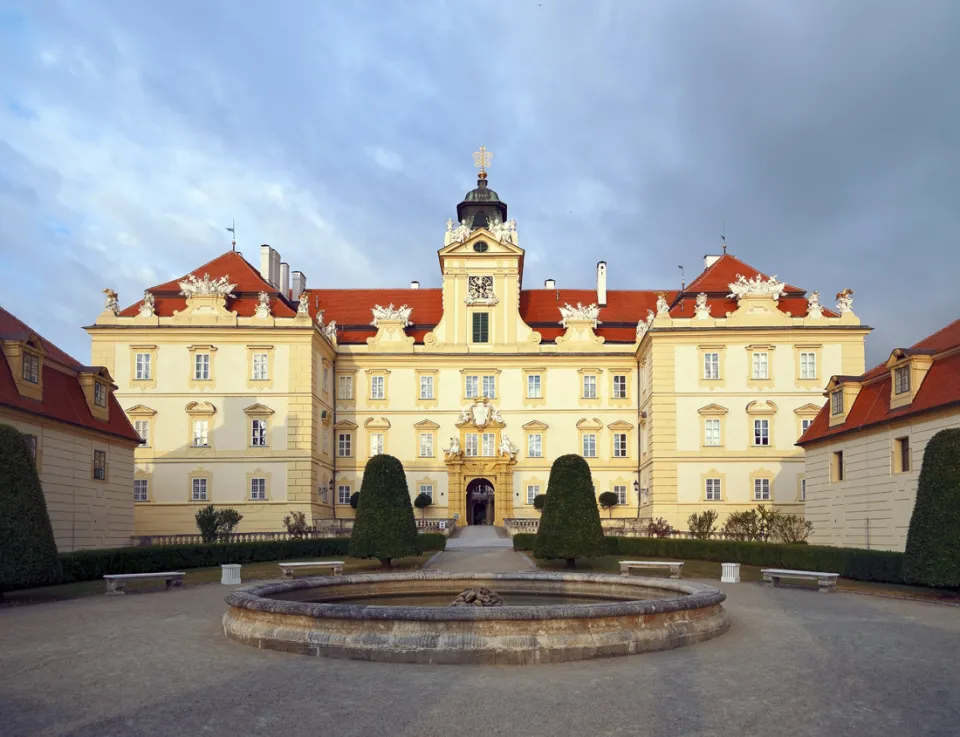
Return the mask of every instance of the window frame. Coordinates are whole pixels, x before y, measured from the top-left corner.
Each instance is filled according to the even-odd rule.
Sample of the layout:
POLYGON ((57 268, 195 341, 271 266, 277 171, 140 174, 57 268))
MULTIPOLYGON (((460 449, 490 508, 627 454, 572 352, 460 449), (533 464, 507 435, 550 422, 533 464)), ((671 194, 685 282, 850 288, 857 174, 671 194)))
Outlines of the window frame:
POLYGON ((339 374, 337 377, 338 384, 337 389, 337 400, 353 400, 353 380, 354 378, 352 374, 339 374), (344 387, 346 387, 346 391, 344 391, 344 387))
POLYGON ((622 459, 629 457, 629 434, 626 432, 613 432, 613 457, 622 459))
POLYGON ((770 420, 767 418, 754 418, 753 421, 754 426, 753 431, 753 447, 770 447, 770 420))
POLYGON ((497 434, 492 432, 481 433, 480 444, 481 457, 495 457, 497 452, 497 434))
POLYGON ((135 431, 144 442, 138 447, 151 447, 150 442, 150 420, 145 418, 135 418, 133 423, 135 431), (141 432, 141 425, 143 428, 144 432, 141 432))
POLYGON ((910 442, 910 435, 894 438, 894 473, 898 474, 911 472, 912 460, 910 442))
POLYGON ((614 374, 612 378, 612 399, 628 399, 627 380, 627 374, 614 374))
POLYGON ((375 456, 384 454, 385 450, 385 433, 381 431, 369 432, 369 452, 371 458, 375 456))
POLYGON ((265 448, 269 446, 268 439, 268 422, 266 418, 251 418, 251 424, 250 447, 265 448))
POLYGON ((337 484, 337 504, 350 506, 350 500, 352 496, 352 486, 349 484, 337 484))
POLYGON ((581 439, 581 450, 584 458, 597 458, 597 432, 583 432, 581 439), (588 440, 589 438, 592 452, 589 454, 587 453, 588 447, 588 440))
POLYGON ((93 386, 94 390, 94 405, 101 408, 107 407, 107 387, 103 382, 95 381, 93 386))
POLYGON ((772 500, 772 486, 770 478, 766 477, 757 477, 753 479, 754 492, 753 490, 753 501, 757 502, 770 501, 772 500))
POLYGON ((201 448, 210 447, 210 426, 209 418, 205 417, 193 417, 192 422, 191 448, 201 448), (202 443, 198 443, 198 425, 201 432, 199 437, 205 441, 202 443))
POLYGON ((757 350, 752 352, 752 359, 751 380, 756 381, 770 380, 769 359, 770 356, 769 351, 761 351, 757 350))
POLYGON ((464 455, 467 457, 479 457, 480 444, 479 433, 464 433, 464 455))
POLYGON ((899 396, 910 393, 911 389, 910 365, 904 365, 893 368, 894 378, 894 395, 899 396))
POLYGON ((817 359, 817 355, 816 351, 800 350, 800 380, 808 381, 817 379, 818 372, 817 359))
POLYGON ((526 399, 543 399, 543 394, 542 388, 543 386, 542 375, 538 373, 534 374, 527 374, 526 399), (532 385, 535 385, 535 393, 531 392, 532 385))
POLYGON ((704 351, 702 354, 703 358, 702 375, 703 380, 713 381, 720 379, 720 353, 717 351, 704 351))
POLYGON ((206 502, 210 501, 209 496, 209 480, 205 477, 191 477, 191 502, 206 502), (198 494, 198 488, 202 490, 202 494, 198 494))
POLYGON ((617 495, 618 501, 618 506, 624 506, 628 504, 627 495, 627 484, 614 484, 612 487, 612 491, 617 495))
POLYGON ((144 351, 137 351, 135 354, 135 368, 134 381, 152 381, 152 353, 144 351))
POLYGON ((527 458, 543 458, 543 432, 527 432, 527 458), (533 447, 536 446, 536 453, 532 452, 533 447), (536 442, 534 442, 534 438, 536 438, 536 442))
POLYGON ((41 361, 40 357, 33 353, 25 350, 22 354, 21 375, 22 380, 35 385, 39 385, 40 381, 41 365, 41 361))
POLYGON ((422 430, 419 434, 419 458, 429 458, 434 457, 434 431, 428 431, 424 432, 422 430))
POLYGON ((704 447, 722 447, 722 427, 721 418, 717 417, 704 417, 703 443, 704 447), (715 442, 711 442, 711 428, 715 422, 715 442))
POLYGON ((198 351, 194 353, 193 381, 210 381, 210 353, 198 351))
POLYGON ((844 406, 843 389, 837 389, 830 393, 830 411, 833 418, 844 414, 844 406))
POLYGON ((348 458, 353 457, 352 440, 353 442, 353 433, 349 431, 337 431, 337 457, 344 458, 348 458))
POLYGON ((419 400, 434 400, 435 398, 434 383, 434 374, 420 374, 419 391, 419 400), (426 388, 428 391, 424 392, 426 388))
POLYGON ((249 497, 250 501, 267 501, 267 485, 265 477, 258 476, 249 478, 249 497), (260 495, 255 495, 255 486, 257 486, 259 481, 260 488, 258 492, 260 495))
POLYGON ((270 381, 269 370, 269 360, 270 354, 265 351, 254 351, 252 354, 252 370, 251 381, 270 381))
POLYGON ((431 502, 435 502, 434 489, 434 484, 431 482, 422 482, 418 484, 418 494, 426 494, 431 498, 431 502))
POLYGON ((598 399, 597 374, 583 374, 581 383, 582 389, 581 399, 594 400, 598 399), (590 387, 590 391, 588 391, 588 387, 590 387))
POLYGON ((370 376, 369 393, 369 399, 373 401, 383 401, 386 397, 386 377, 381 374, 374 374, 370 376))
POLYGON ((533 505, 535 497, 540 494, 541 484, 537 483, 528 483, 526 486, 526 505, 533 505), (533 491, 532 495, 531 493, 532 489, 533 491))
POLYGON ((490 344, 490 313, 487 311, 475 311, 471 313, 471 343, 478 344, 490 344))
POLYGON ((704 495, 705 501, 722 501, 722 479, 718 477, 708 477, 704 479, 705 483, 704 487, 705 497, 704 495))
POLYGON ((473 374, 469 374, 464 376, 464 396, 468 399, 475 399, 480 397, 480 379, 479 375, 473 374))
POLYGON ((92 478, 96 481, 106 481, 107 466, 106 451, 98 449, 94 449, 93 454, 93 459, 92 478))
POLYGON ((144 503, 149 501, 149 480, 144 478, 135 478, 133 483, 134 503, 144 503))
POLYGON ((844 460, 844 453, 842 449, 838 451, 834 451, 831 458, 831 480, 834 482, 843 482, 845 477, 844 460))

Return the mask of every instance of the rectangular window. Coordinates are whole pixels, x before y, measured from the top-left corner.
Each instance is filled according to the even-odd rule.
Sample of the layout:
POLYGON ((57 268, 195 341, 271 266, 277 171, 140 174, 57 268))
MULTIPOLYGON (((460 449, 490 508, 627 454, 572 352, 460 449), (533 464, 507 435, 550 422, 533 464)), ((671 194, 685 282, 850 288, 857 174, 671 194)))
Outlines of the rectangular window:
POLYGON ((201 381, 209 380, 210 355, 207 353, 196 353, 194 357, 194 380, 201 381))
POLYGON ((752 378, 756 380, 761 380, 769 378, 768 352, 755 352, 753 355, 753 363, 752 378))
POLYGON ((137 353, 135 359, 135 376, 136 380, 151 380, 151 359, 152 357, 150 353, 137 353))
POLYGON ((817 379, 816 353, 812 352, 801 352, 800 357, 800 379, 817 379))
POLYGON ((769 421, 765 419, 754 419, 754 446, 769 446, 769 421))
POLYGON ((99 382, 94 382, 94 404, 99 407, 106 407, 106 397, 107 393, 105 385, 99 382))
POLYGON ((40 358, 34 355, 24 352, 22 360, 22 377, 25 381, 36 384, 39 383, 39 376, 40 358))
POLYGON ((614 443, 613 442, 614 458, 627 458, 627 433, 614 433, 613 439, 614 443))
POLYGON ((583 398, 588 399, 593 399, 597 398, 597 377, 594 375, 585 375, 583 378, 583 398))
POLYGON ((134 502, 148 502, 148 481, 145 479, 134 479, 134 502))
POLYGON ((495 398, 496 377, 493 375, 486 375, 482 377, 482 396, 486 398, 495 398))
POLYGON ((528 484, 526 488, 527 490, 527 504, 531 506, 534 502, 535 497, 539 495, 541 488, 539 484, 528 484))
POLYGON ((252 422, 252 429, 251 446, 256 447, 267 447, 267 421, 262 419, 254 419, 252 422))
POLYGON ((586 458, 592 458, 596 457, 596 435, 592 433, 585 433, 583 436, 582 446, 583 444, 583 456, 586 458))
POLYGON ((203 419, 193 420, 193 446, 198 447, 203 447, 208 445, 208 420, 203 419))
POLYGON ((627 377, 624 375, 615 375, 613 378, 613 399, 623 399, 627 397, 627 377))
POLYGON ((801 419, 801 434, 805 433, 813 421, 812 419, 801 419))
POLYGON ((33 462, 36 463, 37 457, 38 438, 34 435, 28 434, 23 434, 23 437, 28 449, 29 454, 33 462))
POLYGON ((835 416, 843 414, 844 410, 843 394, 842 390, 837 390, 832 392, 830 397, 831 407, 831 414, 835 416))
POLYGON ((426 494, 432 501, 434 498, 434 488, 432 484, 419 484, 419 494, 426 494))
POLYGON ((385 376, 372 376, 370 386, 370 398, 376 400, 381 400, 385 398, 385 376))
POLYGON ((528 449, 527 456, 530 458, 542 458, 542 434, 538 433, 532 433, 528 435, 528 449))
POLYGON ((353 398, 352 394, 353 382, 352 376, 346 375, 342 375, 338 377, 338 399, 349 400, 353 398))
POLYGON ((420 399, 425 400, 430 400, 434 399, 434 377, 431 375, 421 375, 420 380, 420 399))
POLYGON ((328 392, 329 367, 327 365, 324 365, 322 375, 322 392, 328 392))
POLYGON ((894 440, 895 450, 895 472, 900 473, 904 473, 911 470, 910 444, 909 437, 901 437, 894 440))
POLYGON ((207 478, 194 478, 192 481, 192 501, 207 501, 208 497, 207 478))
POLYGON ((899 395, 910 391, 910 371, 909 366, 902 366, 894 369, 895 389, 895 393, 899 395))
POLYGON ((352 437, 350 433, 338 433, 338 442, 337 453, 338 457, 350 457, 352 454, 352 437))
POLYGON ((766 501, 770 500, 770 480, 765 478, 754 479, 754 501, 766 501))
POLYGON ((266 478, 251 478, 250 483, 250 499, 256 501, 262 501, 266 500, 266 478))
POLYGON ((705 497, 707 501, 721 501, 721 479, 717 478, 709 478, 705 480, 705 497))
POLYGON ((489 343, 489 313, 485 312, 476 312, 472 314, 472 342, 477 343, 489 343))
POLYGON ((134 423, 135 430, 140 437, 144 442, 142 447, 149 447, 150 444, 149 439, 149 421, 147 420, 138 419, 134 423))
POLYGON ((832 476, 834 481, 844 481, 844 464, 843 451, 837 451, 833 453, 833 461, 832 476))
POLYGON ((372 433, 370 436, 370 455, 373 456, 383 454, 384 450, 384 435, 381 433, 372 433))
POLYGON ((433 448, 433 433, 421 433, 419 447, 420 445, 420 457, 431 457, 434 455, 433 448))
POLYGON ((708 379, 712 380, 719 379, 719 353, 712 352, 710 353, 704 353, 704 360, 703 375, 704 379, 708 379))
POLYGON ((617 496, 617 500, 618 505, 627 505, 627 489, 626 485, 613 485, 613 491, 617 496))
POLYGON ((478 442, 479 438, 476 433, 467 433, 465 436, 465 455, 469 457, 474 457, 478 456, 479 446, 478 442))
POLYGON ((495 448, 495 441, 496 435, 493 433, 484 433, 482 436, 482 455, 488 457, 496 455, 495 448))
POLYGON ((720 429, 720 419, 706 419, 704 422, 704 446, 721 446, 720 429))
POLYGON ((527 398, 536 399, 542 398, 542 377, 537 374, 532 374, 527 376, 527 398))
POLYGON ((338 485, 338 503, 342 505, 349 505, 351 496, 351 485, 338 485))
POLYGON ((474 375, 473 377, 469 375, 465 377, 465 396, 468 398, 477 398, 479 395, 479 377, 474 375))
POLYGON ((268 354, 263 352, 253 353, 253 375, 251 379, 261 381, 268 380, 268 354))
POLYGON ((801 501, 805 501, 806 497, 806 483, 805 479, 801 479, 801 501))

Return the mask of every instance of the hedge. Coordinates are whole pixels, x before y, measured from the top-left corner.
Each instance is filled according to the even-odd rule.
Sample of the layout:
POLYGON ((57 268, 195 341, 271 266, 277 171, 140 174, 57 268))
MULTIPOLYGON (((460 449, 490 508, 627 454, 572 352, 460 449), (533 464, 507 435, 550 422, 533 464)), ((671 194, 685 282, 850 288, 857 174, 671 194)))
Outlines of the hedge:
MULTIPOLYGON (((608 555, 641 556, 740 563, 746 565, 776 567, 790 569, 835 572, 848 579, 893 583, 903 583, 902 569, 903 554, 898 552, 800 544, 792 545, 773 543, 686 539, 614 537, 610 536, 604 538, 608 555)), ((532 534, 518 534, 513 537, 514 550, 532 550, 536 536, 532 534)))
MULTIPOLYGON (((158 572, 217 566, 222 564, 237 563, 241 564, 310 557, 347 556, 349 537, 248 542, 149 546, 88 550, 60 554, 63 571, 63 583, 101 579, 105 574, 158 572)), ((423 551, 445 550, 446 537, 439 533, 420 534, 420 546, 423 551)))

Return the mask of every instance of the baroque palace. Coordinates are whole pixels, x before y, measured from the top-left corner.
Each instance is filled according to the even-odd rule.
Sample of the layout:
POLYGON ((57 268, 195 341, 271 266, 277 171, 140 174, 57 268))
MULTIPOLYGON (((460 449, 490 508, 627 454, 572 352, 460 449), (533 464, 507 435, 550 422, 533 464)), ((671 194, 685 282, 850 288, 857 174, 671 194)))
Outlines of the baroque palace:
POLYGON ((117 386, 116 396, 144 442, 135 452, 135 533, 141 535, 194 532, 197 507, 210 503, 237 508, 244 516, 240 531, 278 531, 290 511, 302 511, 318 528, 354 516, 349 497, 360 488, 365 462, 377 452, 398 456, 406 469, 411 496, 427 493, 433 501, 426 518, 458 520, 458 524, 503 524, 506 519, 536 518, 533 499, 546 491, 552 459, 577 452, 590 462, 597 492, 615 491, 620 501, 612 516, 643 521, 662 516, 682 530, 690 513, 712 507, 725 515, 763 502, 801 513, 804 499, 804 458, 795 442, 821 409, 823 388, 831 376, 863 373, 865 327, 855 315, 849 289, 839 295, 835 313, 820 304, 819 295, 771 278, 729 254, 705 257, 703 272, 681 290, 607 290, 607 264, 598 262, 595 289, 561 289, 550 279, 539 289, 523 288, 524 251, 506 203, 489 187, 482 149, 478 184, 457 206, 439 250, 442 288, 366 289, 307 288, 305 273, 291 270, 271 246, 260 246, 260 269, 232 250, 178 279, 150 288, 139 302, 124 308, 108 289, 105 309, 90 328, 93 363, 106 367, 117 386))

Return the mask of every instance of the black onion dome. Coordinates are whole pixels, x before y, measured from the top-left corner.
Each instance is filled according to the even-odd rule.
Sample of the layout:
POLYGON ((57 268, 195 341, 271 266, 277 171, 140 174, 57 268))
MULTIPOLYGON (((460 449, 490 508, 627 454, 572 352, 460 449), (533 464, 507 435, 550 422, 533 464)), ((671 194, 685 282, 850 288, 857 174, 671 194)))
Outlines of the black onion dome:
POLYGON ((507 204, 501 201, 496 191, 491 189, 487 186, 486 173, 482 171, 475 188, 466 194, 463 201, 457 205, 457 222, 466 221, 471 230, 481 227, 486 227, 493 221, 499 220, 504 223, 507 219, 507 204))

